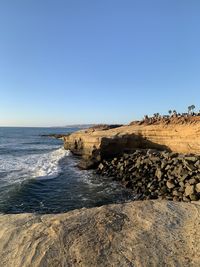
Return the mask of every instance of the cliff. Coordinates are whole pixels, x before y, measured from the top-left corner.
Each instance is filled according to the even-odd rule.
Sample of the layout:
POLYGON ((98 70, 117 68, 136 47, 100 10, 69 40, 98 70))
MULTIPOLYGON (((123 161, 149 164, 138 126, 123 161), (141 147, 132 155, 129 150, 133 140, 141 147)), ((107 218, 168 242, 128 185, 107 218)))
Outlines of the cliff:
POLYGON ((195 204, 160 201, 139 201, 122 204, 117 204, 94 208, 77 210, 63 214, 45 215, 30 214, 4 215, 0 215, 0 266, 9 267, 13 266, 18 267, 42 267, 46 266, 57 267, 61 266, 72 267, 80 266, 84 267, 102 267, 113 266, 124 267, 136 266, 134 267, 147 266, 199 266, 200 252, 200 206, 195 204))
POLYGON ((69 136, 63 137, 65 148, 71 150, 74 154, 84 156, 82 157, 88 161, 83 167, 92 167, 103 158, 107 158, 119 155, 123 153, 129 153, 133 152, 137 149, 149 148, 153 148, 161 150, 166 150, 181 153, 187 153, 200 154, 200 121, 195 121, 195 123, 168 123, 168 124, 160 122, 150 125, 143 123, 144 124, 137 123, 127 126, 118 127, 113 129, 104 130, 92 129, 84 130, 73 133, 69 136))

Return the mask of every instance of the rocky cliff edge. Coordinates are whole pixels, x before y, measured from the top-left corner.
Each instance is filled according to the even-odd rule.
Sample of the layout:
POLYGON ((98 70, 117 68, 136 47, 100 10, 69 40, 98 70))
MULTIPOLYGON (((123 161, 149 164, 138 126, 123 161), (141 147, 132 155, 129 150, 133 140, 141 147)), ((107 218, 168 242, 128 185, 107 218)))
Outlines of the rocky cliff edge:
POLYGON ((85 167, 83 163, 83 168, 92 167, 103 158, 107 158, 117 156, 123 153, 131 153, 137 149, 145 149, 150 148, 155 149, 172 151, 174 152, 190 154, 190 153, 200 155, 200 120, 195 123, 171 123, 167 124, 161 123, 147 125, 145 124, 140 125, 136 124, 114 128, 115 129, 101 130, 89 129, 76 132, 68 136, 63 137, 65 148, 70 150, 77 155, 82 155, 85 160, 85 167))

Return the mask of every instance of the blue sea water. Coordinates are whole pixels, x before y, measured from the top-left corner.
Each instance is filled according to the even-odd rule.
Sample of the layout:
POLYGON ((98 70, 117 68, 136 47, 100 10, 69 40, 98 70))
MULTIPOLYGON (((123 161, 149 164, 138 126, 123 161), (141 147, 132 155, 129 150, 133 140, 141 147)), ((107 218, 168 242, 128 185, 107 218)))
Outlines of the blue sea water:
POLYGON ((54 213, 65 212, 76 208, 100 206, 104 204, 120 202, 132 198, 132 194, 118 183, 107 177, 102 177, 98 175, 93 171, 80 170, 76 166, 79 159, 71 155, 70 151, 64 150, 62 140, 41 136, 55 133, 58 134, 65 134, 78 130, 74 128, 10 128, 2 127, 0 130, 0 212, 5 213, 19 213, 26 212, 49 213, 54 213))

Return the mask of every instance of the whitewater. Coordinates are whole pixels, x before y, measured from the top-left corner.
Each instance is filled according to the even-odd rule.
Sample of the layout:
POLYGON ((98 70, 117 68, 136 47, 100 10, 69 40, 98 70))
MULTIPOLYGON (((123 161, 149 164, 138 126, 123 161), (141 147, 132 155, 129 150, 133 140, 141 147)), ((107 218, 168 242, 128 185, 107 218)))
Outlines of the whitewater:
POLYGON ((94 171, 85 171, 77 168, 78 158, 74 157, 71 153, 63 148, 62 140, 42 136, 54 133, 59 134, 65 134, 78 130, 75 128, 0 128, 0 212, 7 213, 32 212, 45 213, 54 213, 63 212, 77 208, 98 206, 110 203, 124 201, 131 198, 130 192, 124 189, 120 184, 113 182, 111 178, 98 176, 94 171))

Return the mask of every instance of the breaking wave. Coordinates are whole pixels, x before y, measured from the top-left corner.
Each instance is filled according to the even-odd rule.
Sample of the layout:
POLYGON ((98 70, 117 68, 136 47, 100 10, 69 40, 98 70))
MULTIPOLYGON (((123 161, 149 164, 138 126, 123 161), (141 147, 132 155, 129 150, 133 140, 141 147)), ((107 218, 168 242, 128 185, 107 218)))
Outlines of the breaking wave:
POLYGON ((25 155, 17 157, 9 156, 4 157, 4 159, 0 159, 1 167, 2 172, 7 174, 5 178, 6 183, 14 183, 18 182, 23 181, 29 178, 46 179, 50 179, 54 178, 60 174, 61 170, 59 165, 59 161, 66 156, 70 155, 69 151, 63 148, 59 148, 55 150, 47 153, 39 154, 25 155))

